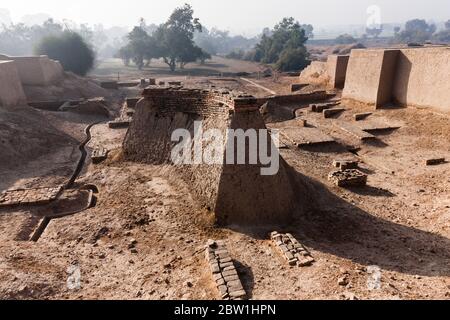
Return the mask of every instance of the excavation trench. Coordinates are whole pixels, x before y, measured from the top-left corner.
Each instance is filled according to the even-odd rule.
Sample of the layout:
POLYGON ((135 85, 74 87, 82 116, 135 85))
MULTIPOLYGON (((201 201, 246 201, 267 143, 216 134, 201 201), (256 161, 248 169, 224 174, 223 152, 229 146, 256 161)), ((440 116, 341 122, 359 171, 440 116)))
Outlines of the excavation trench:
MULTIPOLYGON (((76 210, 69 210, 61 212, 55 212, 52 214, 44 214, 44 216, 39 223, 37 227, 31 235, 30 237, 30 241, 37 242, 49 224, 51 220, 65 217, 79 213, 84 211, 95 206, 96 202, 96 198, 94 194, 98 193, 98 188, 94 185, 86 185, 82 188, 88 192, 86 203, 83 207, 76 210)), ((79 146, 78 148, 81 154, 79 160, 75 169, 72 175, 66 184, 64 185, 62 193, 73 188, 75 183, 82 171, 84 167, 88 153, 86 149, 86 146, 90 141, 92 137, 91 132, 92 127, 103 122, 99 121, 88 125, 85 129, 85 133, 86 137, 79 146)))

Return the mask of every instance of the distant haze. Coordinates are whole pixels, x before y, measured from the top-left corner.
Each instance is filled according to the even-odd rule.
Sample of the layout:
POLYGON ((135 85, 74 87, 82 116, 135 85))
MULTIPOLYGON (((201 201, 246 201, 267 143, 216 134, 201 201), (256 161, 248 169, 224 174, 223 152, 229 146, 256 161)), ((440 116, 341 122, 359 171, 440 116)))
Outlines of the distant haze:
POLYGON ((313 25, 317 31, 331 25, 365 25, 368 18, 367 8, 372 5, 378 5, 381 10, 381 23, 401 23, 413 18, 420 18, 436 22, 450 20, 449 0, 316 0, 312 1, 294 0, 195 0, 188 1, 184 0, 147 1, 139 0, 116 1, 104 0, 89 0, 67 1, 41 0, 37 1, 21 0, 14 0, 2 5, 7 11, 0 9, 0 22, 8 22, 9 17, 14 23, 21 22, 29 23, 32 18, 39 21, 44 17, 50 16, 60 21, 67 19, 79 23, 102 24, 106 27, 115 26, 132 26, 137 24, 139 18, 143 17, 148 23, 154 23, 158 24, 166 20, 174 8, 187 2, 191 4, 195 11, 195 16, 200 18, 201 22, 206 26, 229 30, 233 33, 251 36, 258 34, 265 27, 271 27, 285 16, 293 16, 302 23, 308 23, 313 25))

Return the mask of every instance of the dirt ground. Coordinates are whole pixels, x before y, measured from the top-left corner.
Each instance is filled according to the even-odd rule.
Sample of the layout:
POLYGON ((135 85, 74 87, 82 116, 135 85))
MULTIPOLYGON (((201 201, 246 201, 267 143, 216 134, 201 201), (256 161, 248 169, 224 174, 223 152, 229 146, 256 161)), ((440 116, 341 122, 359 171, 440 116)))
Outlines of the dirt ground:
MULTIPOLYGON (((354 112, 368 111, 366 107, 346 105, 346 111, 335 118, 325 119, 319 114, 308 112, 307 105, 291 105, 286 107, 304 112, 300 115, 310 124, 337 140, 333 145, 299 148, 287 142, 288 147, 280 152, 290 166, 313 186, 318 206, 313 212, 297 217, 292 225, 260 229, 232 226, 222 229, 212 227, 210 214, 199 207, 191 197, 188 186, 173 177, 171 166, 152 166, 122 161, 120 148, 127 129, 110 129, 104 122, 93 127, 88 151, 99 145, 111 150, 106 161, 99 164, 87 163, 77 184, 95 184, 99 190, 95 207, 74 215, 51 220, 38 242, 27 241, 27 234, 40 220, 24 208, 0 211, 0 299, 219 299, 203 253, 207 239, 225 239, 249 299, 450 299, 450 162, 435 166, 424 166, 425 159, 435 156, 450 158, 450 115, 413 107, 375 111, 367 120, 391 124, 400 128, 376 133, 376 141, 363 142, 339 128, 339 121, 352 122, 354 112), (289 267, 268 239, 268 233, 275 230, 291 233, 309 249, 316 262, 310 267, 289 267), (327 179, 334 159, 357 158, 361 163, 361 170, 369 175, 367 187, 352 189, 334 187, 327 179)), ((73 140, 24 163, 20 167, 1 171, 0 190, 21 187, 51 186, 62 183, 69 177, 79 156, 76 144, 84 139, 84 128, 90 123, 101 120, 86 116, 47 111, 40 114, 59 131, 73 140)), ((229 79, 200 75, 182 79, 187 82, 205 86, 229 87, 261 96, 269 94, 237 78, 229 79)), ((280 94, 293 79, 269 79, 254 80, 280 94)), ((267 124, 272 130, 299 126, 299 121, 287 119, 283 122, 267 124)), ((107 67, 96 71, 101 76, 114 74, 113 68, 107 67)), ((151 70, 149 74, 159 79, 168 78, 166 72, 157 76, 157 70, 151 70)), ((124 91, 124 95, 138 95, 137 89, 124 91)), ((141 78, 141 73, 134 71, 129 77, 141 78)))

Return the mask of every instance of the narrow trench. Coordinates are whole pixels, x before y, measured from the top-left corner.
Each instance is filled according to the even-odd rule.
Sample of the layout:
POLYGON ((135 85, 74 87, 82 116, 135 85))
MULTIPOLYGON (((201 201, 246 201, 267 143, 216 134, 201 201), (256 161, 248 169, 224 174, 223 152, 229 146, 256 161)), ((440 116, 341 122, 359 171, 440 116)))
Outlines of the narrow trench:
MULTIPOLYGON (((81 153, 81 155, 76 167, 72 175, 62 190, 67 190, 72 188, 74 186, 75 182, 81 173, 86 161, 87 155, 86 145, 89 143, 92 137, 90 131, 92 128, 94 126, 101 123, 101 121, 90 124, 85 129, 86 137, 82 143, 78 147, 81 153)), ((50 217, 46 216, 40 221, 37 227, 31 235, 29 241, 37 242, 40 238, 52 219, 60 218, 66 216, 75 214, 82 211, 78 211, 76 212, 71 212, 63 215, 50 217)), ((96 198, 93 194, 98 192, 98 188, 94 185, 87 185, 83 188, 90 191, 90 195, 88 205, 83 211, 96 205, 96 198)))

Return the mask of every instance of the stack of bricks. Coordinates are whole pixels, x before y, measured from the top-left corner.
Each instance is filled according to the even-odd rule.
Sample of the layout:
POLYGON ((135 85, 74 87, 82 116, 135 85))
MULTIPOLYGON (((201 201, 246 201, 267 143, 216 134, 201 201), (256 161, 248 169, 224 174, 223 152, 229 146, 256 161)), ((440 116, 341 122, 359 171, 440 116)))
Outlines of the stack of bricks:
POLYGON ((223 241, 208 240, 207 247, 205 253, 206 259, 209 264, 213 277, 222 299, 227 300, 242 300, 247 297, 232 260, 226 247, 223 241))
POLYGON ((282 234, 275 231, 271 233, 271 239, 279 250, 283 256, 288 262, 290 266, 297 266, 301 267, 310 266, 315 261, 308 250, 294 238, 292 234, 288 233, 286 234, 282 234))
POLYGON ((28 205, 33 204, 41 204, 48 203, 56 199, 62 190, 62 187, 56 187, 52 188, 45 188, 25 189, 9 190, 5 191, 0 194, 0 206, 28 205))
POLYGON ((107 156, 108 150, 102 147, 98 147, 93 150, 91 155, 91 159, 94 164, 97 164, 107 159, 107 156))
POLYGON ((330 181, 339 187, 359 187, 367 185, 367 175, 356 169, 346 169, 348 170, 337 171, 330 173, 328 177, 330 181))
POLYGON ((358 167, 358 161, 352 160, 334 160, 332 165, 342 171, 350 169, 357 169, 358 167))
POLYGON ((215 114, 228 114, 229 111, 240 112, 259 111, 259 106, 258 101, 255 97, 236 91, 222 90, 216 89, 212 90, 199 88, 163 87, 150 87, 144 90, 143 95, 145 98, 153 101, 154 105, 163 106, 161 109, 162 114, 172 114, 176 112, 192 113, 204 116, 215 114))

